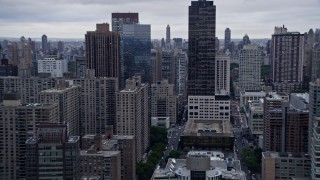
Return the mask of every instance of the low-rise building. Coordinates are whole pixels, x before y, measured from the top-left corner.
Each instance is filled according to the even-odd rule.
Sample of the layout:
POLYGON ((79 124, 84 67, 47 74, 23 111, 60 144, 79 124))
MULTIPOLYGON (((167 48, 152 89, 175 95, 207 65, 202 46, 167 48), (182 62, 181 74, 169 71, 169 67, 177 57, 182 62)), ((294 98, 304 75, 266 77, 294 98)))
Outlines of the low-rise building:
POLYGON ((212 122, 205 121, 201 122, 197 122, 189 119, 181 136, 181 148, 186 149, 193 149, 191 148, 200 149, 209 149, 207 150, 215 149, 228 150, 232 150, 234 145, 234 136, 231 130, 230 125, 230 121, 210 121, 212 122))
POLYGON ((240 165, 240 161, 234 161, 235 165, 232 169, 228 170, 228 160, 225 159, 223 153, 216 151, 190 151, 187 155, 186 159, 169 159, 167 164, 164 169, 157 168, 153 175, 152 180, 159 180, 157 179, 166 180, 174 180, 172 179, 181 180, 196 179, 217 180, 221 179, 236 180, 245 180, 246 176, 245 172, 241 171, 240 165))

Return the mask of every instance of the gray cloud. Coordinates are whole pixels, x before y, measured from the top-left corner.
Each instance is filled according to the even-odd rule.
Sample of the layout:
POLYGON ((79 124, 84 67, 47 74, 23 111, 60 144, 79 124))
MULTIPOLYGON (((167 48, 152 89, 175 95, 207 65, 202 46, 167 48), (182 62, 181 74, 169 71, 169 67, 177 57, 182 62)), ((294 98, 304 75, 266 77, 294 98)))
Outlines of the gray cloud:
MULTIPOLYGON (((94 30, 95 23, 104 22, 111 22, 111 12, 139 12, 140 23, 151 24, 152 30, 152 38, 160 38, 165 36, 165 26, 170 23, 172 33, 172 37, 180 37, 187 38, 188 18, 188 7, 191 1, 179 0, 115 0, 34 0, 30 1, 20 0, 0 0, 1 7, 0 12, 0 36, 18 37, 22 35, 34 37, 39 37, 43 34, 47 34, 49 38, 52 37, 84 37, 85 32, 89 30, 94 30)), ((297 31, 304 32, 311 28, 319 28, 320 10, 320 0, 310 0, 306 1, 294 0, 270 0, 266 1, 262 0, 216 0, 215 3, 217 7, 217 37, 223 38, 224 28, 229 27, 232 31, 232 37, 236 38, 240 38, 247 33, 252 38, 269 38, 273 31, 274 26, 286 25, 290 31, 297 31)))

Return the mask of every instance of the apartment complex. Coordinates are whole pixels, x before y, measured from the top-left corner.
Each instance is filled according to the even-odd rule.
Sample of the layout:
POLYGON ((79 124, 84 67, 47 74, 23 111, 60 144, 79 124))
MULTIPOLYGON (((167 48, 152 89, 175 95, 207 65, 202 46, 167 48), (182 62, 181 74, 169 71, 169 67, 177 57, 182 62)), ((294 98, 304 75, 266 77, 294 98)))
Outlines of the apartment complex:
POLYGON ((126 80, 126 85, 124 89, 116 93, 116 129, 117 135, 131 135, 135 136, 136 158, 137 161, 141 161, 142 157, 146 150, 149 145, 150 120, 149 115, 148 88, 148 84, 143 84, 141 81, 141 76, 134 76, 131 78, 126 80))
POLYGON ((68 125, 68 134, 72 136, 79 135, 80 133, 80 111, 81 107, 79 106, 80 102, 80 95, 81 91, 80 86, 70 86, 66 83, 62 81, 58 84, 56 88, 52 88, 47 90, 42 91, 39 96, 40 96, 39 99, 40 103, 48 104, 52 104, 55 103, 59 104, 60 118, 60 122, 68 125))
POLYGON ((67 136, 67 125, 47 124, 41 124, 37 126, 37 127, 35 136, 30 138, 26 142, 26 179, 66 179, 70 180, 75 179, 79 179, 81 174, 80 169, 80 136, 67 136))
POLYGON ((271 48, 271 57, 272 75, 273 85, 275 90, 280 91, 284 91, 288 92, 291 90, 300 89, 302 84, 303 78, 304 54, 304 35, 297 32, 288 32, 287 28, 283 27, 275 27, 274 34, 272 35, 271 48))
POLYGON ((19 95, 22 104, 23 103, 38 103, 39 101, 39 95, 41 91, 49 89, 55 87, 56 83, 56 79, 52 78, 47 78, 33 77, 29 78, 17 77, 0 77, 0 102, 1 100, 2 102, 4 93, 9 92, 17 92, 19 95))
POLYGON ((44 104, 36 103, 22 104, 20 100, 18 95, 14 94, 8 94, 6 93, 2 102, 0 106, 0 135, 1 139, 0 144, 0 149, 2 149, 0 157, 0 177, 7 179, 16 179, 25 178, 26 176, 26 146, 25 142, 31 137, 36 130, 36 125, 40 123, 59 123, 59 108, 58 104, 44 104))
POLYGON ((104 134, 106 125, 115 125, 116 115, 116 108, 115 104, 116 96, 115 94, 118 90, 117 78, 96 78, 92 75, 94 74, 91 70, 86 78, 70 79, 66 80, 70 85, 74 85, 81 86, 81 93, 80 108, 81 106, 80 115, 80 135, 89 134, 104 134))

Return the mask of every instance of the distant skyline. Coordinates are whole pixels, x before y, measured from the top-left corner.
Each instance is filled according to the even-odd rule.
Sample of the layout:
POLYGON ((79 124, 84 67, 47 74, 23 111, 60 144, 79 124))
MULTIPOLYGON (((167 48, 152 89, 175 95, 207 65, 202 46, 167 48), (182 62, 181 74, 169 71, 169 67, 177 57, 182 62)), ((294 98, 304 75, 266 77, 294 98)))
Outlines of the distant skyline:
MULTIPOLYGON (((140 24, 151 24, 151 35, 152 39, 158 39, 165 38, 166 32, 166 26, 169 24, 171 28, 171 38, 180 37, 188 39, 188 8, 191 4, 191 0, 137 0, 133 1, 125 0, 57 0, 53 1, 49 0, 35 0, 31 1, 19 0, 0 0, 1 7, 0 12, 0 37, 9 37, 18 38, 22 36, 36 38, 40 38, 45 33, 49 38, 84 38, 84 34, 88 31, 95 30, 95 24, 105 22, 111 24, 111 12, 139 12, 140 24)), ((296 0, 270 0, 266 1, 258 0, 215 0, 214 3, 217 7, 216 34, 220 40, 224 38, 224 31, 228 26, 231 30, 231 39, 242 38, 245 34, 249 35, 250 39, 263 38, 270 38, 275 26, 280 26, 285 25, 289 31, 298 31, 301 33, 307 32, 310 28, 320 28, 319 20, 320 18, 320 0, 310 0, 306 1, 296 0)))

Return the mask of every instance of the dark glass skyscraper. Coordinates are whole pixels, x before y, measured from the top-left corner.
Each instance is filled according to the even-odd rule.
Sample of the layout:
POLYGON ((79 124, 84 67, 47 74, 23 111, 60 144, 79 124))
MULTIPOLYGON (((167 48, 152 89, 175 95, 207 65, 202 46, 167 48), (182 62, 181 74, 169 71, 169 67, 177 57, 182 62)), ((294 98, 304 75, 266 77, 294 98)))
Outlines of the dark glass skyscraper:
POLYGON ((187 91, 188 95, 215 95, 215 38, 216 16, 216 6, 214 6, 213 1, 200 0, 198 1, 192 1, 189 7, 189 48, 188 56, 189 60, 188 71, 188 89, 187 91))
POLYGON ((142 78, 142 82, 151 82, 151 25, 133 24, 127 24, 123 26, 122 40, 123 42, 123 56, 122 56, 124 64, 124 78, 125 80, 131 77, 136 74, 140 74, 142 78))
POLYGON ((228 28, 226 28, 225 31, 225 38, 224 47, 224 51, 229 50, 230 52, 231 48, 230 50, 231 40, 231 30, 228 28))

